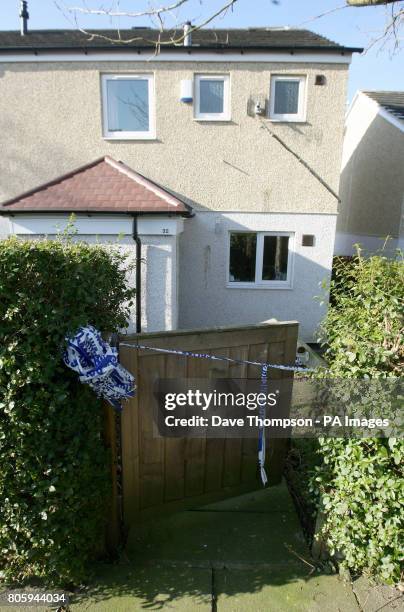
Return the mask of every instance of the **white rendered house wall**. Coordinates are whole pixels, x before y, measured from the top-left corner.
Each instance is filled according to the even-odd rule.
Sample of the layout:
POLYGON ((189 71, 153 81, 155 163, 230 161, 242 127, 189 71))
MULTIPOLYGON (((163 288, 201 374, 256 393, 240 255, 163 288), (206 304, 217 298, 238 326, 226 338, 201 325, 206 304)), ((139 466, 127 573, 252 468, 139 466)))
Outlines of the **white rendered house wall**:
MULTIPOLYGON (((393 212, 397 201, 392 185, 399 190, 399 185, 402 180, 402 156, 404 136, 404 124, 363 92, 357 92, 347 114, 346 119, 341 168, 340 193, 341 199, 335 242, 335 255, 352 255, 356 253, 355 245, 359 244, 366 252, 374 252, 384 248, 386 254, 393 251, 403 243, 403 223, 398 220, 400 215, 393 212), (390 219, 389 230, 381 229, 383 219, 390 219), (358 211, 363 219, 358 230, 358 211), (401 137, 401 150, 396 147, 401 137), (384 155, 378 151, 385 151, 384 155), (378 203, 378 209, 374 203, 378 203)), ((404 212, 402 206, 401 219, 404 212)))
MULTIPOLYGON (((142 331, 159 331, 176 329, 178 325, 177 248, 178 235, 183 231, 183 220, 174 217, 138 217, 138 233, 142 243, 141 256, 142 331)), ((89 243, 96 243, 119 249, 127 255, 129 264, 134 264, 136 255, 133 237, 133 218, 128 216, 112 216, 102 215, 82 216, 78 215, 74 223, 77 239, 83 240, 89 243)), ((28 238, 38 239, 45 235, 50 238, 54 238, 65 229, 69 221, 68 215, 16 215, 10 218, 10 233, 28 238)), ((131 333, 135 332, 135 308, 133 306, 127 332, 131 333)), ((129 283, 135 287, 135 274, 134 269, 128 276, 129 283)))
POLYGON ((324 294, 320 283, 329 280, 331 272, 336 220, 336 215, 328 214, 197 212, 191 222, 187 223, 180 239, 180 308, 179 323, 181 328, 257 323, 272 318, 283 320, 298 320, 300 325, 299 332, 301 339, 311 341, 316 338, 316 331, 327 310, 327 295, 323 303, 315 297, 324 294), (291 261, 291 288, 248 287, 229 284, 229 232, 258 232, 288 232, 292 237, 290 244, 293 251, 291 261), (314 246, 307 247, 302 245, 302 238, 305 234, 314 236, 314 246))

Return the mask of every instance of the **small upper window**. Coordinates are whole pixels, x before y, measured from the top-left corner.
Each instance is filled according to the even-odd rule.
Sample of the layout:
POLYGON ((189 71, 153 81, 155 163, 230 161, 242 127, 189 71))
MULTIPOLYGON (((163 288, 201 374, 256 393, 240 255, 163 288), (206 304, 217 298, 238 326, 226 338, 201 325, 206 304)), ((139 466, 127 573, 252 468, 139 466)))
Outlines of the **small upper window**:
POLYGON ((305 77, 273 76, 271 79, 269 114, 271 120, 286 121, 305 121, 305 85, 306 81, 305 77))
POLYGON ((154 138, 153 95, 153 75, 103 75, 102 79, 104 136, 113 139, 145 139, 154 138))
POLYGON ((195 78, 195 118, 200 119, 225 121, 230 119, 229 98, 229 75, 197 75, 195 78))

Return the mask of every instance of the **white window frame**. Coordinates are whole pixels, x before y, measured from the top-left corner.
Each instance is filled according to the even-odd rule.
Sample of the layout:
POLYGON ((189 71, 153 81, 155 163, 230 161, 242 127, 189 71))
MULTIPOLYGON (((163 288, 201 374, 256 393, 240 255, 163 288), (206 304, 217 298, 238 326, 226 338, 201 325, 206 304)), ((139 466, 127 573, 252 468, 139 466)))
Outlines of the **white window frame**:
POLYGON ((293 274, 294 264, 295 242, 295 233, 282 231, 262 231, 246 230, 240 231, 236 229, 228 231, 227 259, 226 286, 229 288, 272 289, 293 289, 293 274), (257 235, 256 251, 255 280, 250 282, 239 282, 230 280, 230 254, 231 234, 239 234, 244 233, 249 234, 253 233, 257 235), (285 236, 289 237, 288 250, 287 273, 287 278, 285 281, 273 280, 262 280, 264 241, 264 236, 285 236))
POLYGON ((230 121, 231 116, 230 109, 230 74, 214 74, 198 74, 194 75, 194 98, 195 102, 194 109, 194 117, 196 120, 207 121, 230 121), (223 93, 223 113, 200 113, 200 82, 204 80, 220 80, 224 82, 223 93))
POLYGON ((269 111, 269 119, 274 122, 278 121, 285 122, 306 122, 306 108, 307 86, 307 77, 304 75, 297 76, 293 75, 272 75, 270 82, 269 111), (281 113, 275 114, 274 110, 275 108, 275 97, 276 83, 282 81, 294 81, 299 82, 298 113, 281 113))
POLYGON ((154 74, 148 73, 124 73, 106 74, 101 75, 102 102, 103 120, 103 138, 110 140, 144 140, 155 139, 156 135, 155 130, 155 102, 154 79, 154 74), (149 131, 110 131, 108 128, 108 108, 107 99, 108 95, 107 88, 107 82, 113 80, 148 80, 149 116, 149 131))

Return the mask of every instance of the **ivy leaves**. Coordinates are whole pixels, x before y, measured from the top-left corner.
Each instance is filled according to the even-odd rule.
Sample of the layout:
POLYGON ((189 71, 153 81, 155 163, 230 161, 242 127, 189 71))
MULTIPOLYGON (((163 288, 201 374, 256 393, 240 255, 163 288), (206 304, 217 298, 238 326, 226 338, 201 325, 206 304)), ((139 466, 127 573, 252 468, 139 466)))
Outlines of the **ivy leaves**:
MULTIPOLYGON (((388 583, 399 582, 402 556, 404 489, 404 440, 395 438, 385 439, 331 439, 321 439, 319 452, 323 460, 321 466, 317 466, 311 481, 311 493, 320 499, 325 518, 322 534, 326 539, 331 551, 343 558, 342 563, 354 573, 366 572, 388 583)), ((403 323, 404 269, 401 251, 389 260, 384 254, 363 258, 358 248, 357 257, 351 262, 337 259, 331 291, 331 305, 322 328, 322 339, 331 376, 339 378, 385 378, 401 376, 403 371, 403 323)), ((375 396, 373 408, 379 401, 375 396)))
POLYGON ((117 250, 68 240, 23 241, 11 238, 0 242, 0 565, 4 568, 2 576, 8 580, 19 580, 35 575, 55 584, 79 583, 85 575, 87 563, 102 546, 109 486, 108 459, 101 441, 102 419, 100 401, 63 364, 61 358, 65 336, 83 325, 91 323, 101 330, 115 331, 125 326, 134 293, 127 285, 124 259, 117 250))
POLYGON ((323 532, 332 554, 338 553, 343 556, 342 565, 346 566, 354 573, 366 572, 388 583, 400 581, 400 566, 402 555, 402 524, 404 492, 403 487, 402 467, 404 455, 404 440, 396 440, 394 444, 382 439, 322 439, 320 443, 320 452, 328 458, 321 467, 317 467, 311 485, 312 490, 322 492, 321 506, 325 516, 323 532))
POLYGON ((325 358, 329 363, 335 376, 356 377, 378 377, 399 376, 403 374, 404 352, 404 299, 404 269, 402 253, 398 251, 392 259, 379 254, 365 259, 358 248, 357 257, 351 262, 336 258, 334 268, 334 277, 331 287, 331 306, 322 327, 320 338, 326 347, 325 358))

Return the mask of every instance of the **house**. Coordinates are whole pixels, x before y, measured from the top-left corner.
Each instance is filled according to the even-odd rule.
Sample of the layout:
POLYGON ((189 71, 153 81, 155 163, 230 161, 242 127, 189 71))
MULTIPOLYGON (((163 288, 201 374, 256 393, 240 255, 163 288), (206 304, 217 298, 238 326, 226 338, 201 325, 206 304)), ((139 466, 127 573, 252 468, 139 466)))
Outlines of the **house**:
POLYGON ((114 31, 93 32, 94 36, 73 30, 0 32, 0 114, 2 126, 2 154, 0 158, 0 211, 11 233, 34 237, 55 234, 67 224, 70 212, 75 212, 77 233, 87 241, 116 242, 142 260, 138 312, 143 330, 154 330, 254 323, 272 318, 299 320, 301 337, 310 341, 327 307, 314 300, 321 282, 330 276, 334 244, 348 68, 353 53, 361 49, 344 47, 310 31, 273 28, 192 31, 181 46, 170 42, 173 32, 166 33, 166 43, 156 55, 154 46, 159 32, 147 28, 120 32, 121 38, 132 43, 117 42, 114 31))
POLYGON ((404 248, 404 92, 396 91, 359 91, 355 96, 347 114, 343 151, 340 187, 341 204, 338 218, 335 251, 336 255, 350 255, 354 252, 353 244, 360 243, 366 251, 373 252, 382 248, 387 236, 391 236, 386 249, 404 248))

